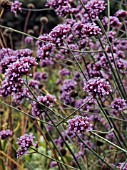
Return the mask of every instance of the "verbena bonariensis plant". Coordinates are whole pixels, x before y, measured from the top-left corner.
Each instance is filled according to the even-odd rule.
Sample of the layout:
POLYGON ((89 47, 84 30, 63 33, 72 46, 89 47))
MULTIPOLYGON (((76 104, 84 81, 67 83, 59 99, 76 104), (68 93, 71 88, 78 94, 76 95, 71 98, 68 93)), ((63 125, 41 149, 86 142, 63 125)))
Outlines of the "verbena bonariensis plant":
MULTIPOLYGON (((1 109, 0 154, 3 158, 0 157, 0 164, 3 169, 55 169, 63 170, 67 169, 88 170, 127 169, 127 136, 127 119, 126 115, 127 107, 127 59, 126 61, 127 49, 126 31, 127 25, 127 12, 122 4, 123 1, 119 1, 122 7, 111 16, 110 13, 110 1, 98 0, 92 0, 88 1, 84 0, 49 0, 45 3, 47 8, 42 10, 54 10, 62 21, 49 32, 45 32, 37 38, 26 32, 30 12, 26 20, 23 32, 1 25, 0 26, 2 30, 7 29, 27 37, 23 41, 24 47, 19 49, 12 49, 6 46, 6 38, 2 32, 0 40, 1 47, 0 52, 0 62, 1 84, 0 88, 1 104, 1 109)), ((28 9, 22 7, 20 1, 16 1, 10 4, 10 12, 14 12, 17 17, 17 11, 29 10, 27 12, 39 10, 32 7, 28 9)), ((48 20, 43 18, 43 22, 48 22, 48 20)), ((4 11, 2 9, 1 17, 4 11)), ((8 4, 1 5, 4 7, 8 4)), ((42 26, 40 32, 42 34, 42 26)))

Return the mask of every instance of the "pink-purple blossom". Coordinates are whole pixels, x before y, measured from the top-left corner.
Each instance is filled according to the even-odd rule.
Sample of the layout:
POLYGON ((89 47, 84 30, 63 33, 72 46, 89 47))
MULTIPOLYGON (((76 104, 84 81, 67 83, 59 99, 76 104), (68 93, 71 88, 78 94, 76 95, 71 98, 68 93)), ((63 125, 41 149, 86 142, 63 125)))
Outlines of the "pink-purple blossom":
POLYGON ((118 168, 120 169, 118 170, 127 170, 127 163, 125 162, 121 163, 119 163, 117 167, 118 168))
POLYGON ((13 92, 17 93, 18 92, 21 90, 24 83, 23 75, 29 75, 30 73, 30 71, 31 67, 37 65, 37 63, 35 59, 36 58, 30 57, 23 57, 21 58, 15 62, 9 65, 8 68, 5 73, 5 78, 2 82, 2 86, 0 88, 0 95, 4 96, 8 96, 9 95, 13 92))
POLYGON ((65 68, 63 68, 63 69, 59 71, 59 74, 62 76, 71 75, 71 71, 69 69, 65 68))
POLYGON ((12 131, 8 129, 0 131, 0 139, 6 139, 7 137, 11 137, 12 135, 12 131))
POLYGON ((48 78, 48 74, 45 72, 35 72, 34 75, 34 79, 39 81, 43 80, 46 80, 48 78))
POLYGON ((123 111, 123 110, 127 109, 127 104, 126 100, 119 98, 115 98, 112 102, 111 104, 112 108, 119 111, 123 111))
POLYGON ((34 144, 34 140, 35 136, 34 137, 32 133, 29 134, 24 134, 22 137, 21 135, 19 139, 18 137, 17 145, 18 143, 19 147, 17 151, 17 158, 18 158, 24 154, 28 153, 28 149, 33 146, 38 147, 38 145, 36 141, 34 144))
POLYGON ((81 33, 84 34, 89 37, 92 36, 96 36, 100 34, 101 34, 101 29, 94 23, 88 23, 84 24, 82 28, 81 33))
POLYGON ((63 17, 67 15, 66 14, 72 13, 71 12, 71 8, 72 10, 70 2, 68 1, 70 0, 48 0, 47 2, 47 6, 51 7, 49 8, 54 8, 56 12, 58 15, 63 17))
POLYGON ((20 89, 21 90, 15 93, 15 92, 12 93, 13 101, 14 102, 16 103, 14 104, 21 104, 23 100, 24 99, 28 100, 29 98, 28 97, 32 98, 30 97, 32 97, 30 92, 28 88, 24 87, 20 89))
POLYGON ((89 15, 92 19, 96 19, 94 18, 98 17, 99 14, 105 9, 106 5, 104 0, 90 0, 90 2, 89 0, 85 6, 86 9, 89 15))
POLYGON ((41 107, 42 106, 38 103, 39 101, 41 103, 47 107, 51 107, 54 105, 52 104, 56 102, 56 97, 55 96, 50 94, 46 94, 45 96, 38 96, 37 99, 38 101, 37 103, 36 101, 32 101, 31 103, 32 107, 32 115, 35 117, 39 116, 40 114, 44 112, 43 108, 42 110, 43 106, 41 107))
POLYGON ((75 81, 72 79, 66 79, 65 81, 64 79, 62 86, 60 88, 60 99, 63 100, 64 103, 67 104, 73 105, 75 100, 74 91, 75 88, 77 84, 76 81, 75 81))
POLYGON ((29 44, 29 43, 33 42, 34 39, 32 38, 34 37, 28 36, 25 38, 25 42, 29 44))
POLYGON ((59 25, 53 28, 49 35, 50 35, 52 43, 54 43, 59 46, 62 46, 64 43, 66 37, 67 37, 71 30, 71 27, 68 25, 63 24, 59 24, 59 25))
POLYGON ((109 95, 112 91, 111 87, 108 81, 102 78, 98 77, 99 78, 92 78, 87 81, 84 83, 84 87, 83 90, 87 92, 89 95, 93 95, 94 96, 98 95, 102 96, 109 95))
POLYGON ((89 121, 88 117, 84 117, 76 115, 75 117, 74 115, 74 118, 68 120, 68 130, 78 134, 81 134, 89 131, 92 130, 92 125, 89 121))
POLYGON ((127 17, 127 11, 126 11, 122 9, 119 10, 115 13, 116 17, 125 18, 127 17))
POLYGON ((22 3, 16 0, 17 1, 12 2, 11 7, 11 13, 12 11, 15 15, 16 17, 17 15, 17 11, 22 11, 22 7, 21 9, 22 3))
POLYGON ((116 28, 121 26, 122 23, 120 22, 118 18, 114 16, 110 16, 109 18, 110 20, 110 24, 112 27, 116 27, 116 28))

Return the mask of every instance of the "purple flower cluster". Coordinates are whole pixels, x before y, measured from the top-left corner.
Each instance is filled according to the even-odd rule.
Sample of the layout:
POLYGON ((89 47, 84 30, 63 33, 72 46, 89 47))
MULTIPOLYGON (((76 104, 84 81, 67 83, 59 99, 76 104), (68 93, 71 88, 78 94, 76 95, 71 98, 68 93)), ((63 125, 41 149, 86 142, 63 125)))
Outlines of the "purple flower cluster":
POLYGON ((28 57, 32 55, 33 51, 27 48, 24 49, 16 50, 16 56, 20 57, 18 58, 24 57, 28 57))
POLYGON ((37 89, 39 88, 40 82, 36 80, 30 80, 29 83, 29 87, 31 87, 37 89))
POLYGON ((4 48, 0 49, 0 71, 1 69, 0 73, 4 73, 7 68, 9 64, 15 62, 18 58, 16 54, 16 51, 13 50, 9 48, 4 48))
POLYGON ((43 67, 49 66, 54 64, 53 60, 50 56, 50 58, 45 57, 47 58, 40 60, 40 66, 43 67))
POLYGON ((52 43, 56 44, 58 46, 62 46, 64 43, 64 41, 69 34, 71 30, 71 27, 69 25, 63 24, 59 24, 59 25, 53 28, 49 35, 50 35, 52 43))
POLYGON ((8 137, 12 136, 12 131, 8 129, 6 130, 4 130, 0 131, 0 139, 6 139, 8 137))
MULTIPOLYGON (((52 105, 55 101, 56 103, 56 97, 52 95, 48 94, 44 95, 46 96, 38 96, 37 98, 38 102, 39 102, 48 107, 52 107, 52 105)), ((34 101, 31 103, 32 107, 32 115, 35 117, 39 116, 43 111, 44 113, 44 111, 39 103, 38 103, 34 101)))
POLYGON ((21 104, 21 103, 24 98, 28 100, 28 97, 32 98, 32 97, 28 88, 22 87, 24 88, 21 88, 19 92, 15 93, 13 92, 12 94, 13 98, 13 102, 15 102, 15 104, 21 104))
POLYGON ((52 39, 50 35, 49 34, 45 34, 40 36, 39 37, 37 43, 36 41, 37 50, 36 55, 37 53, 37 58, 40 58, 40 66, 48 66, 54 64, 52 60, 53 56, 54 56, 55 48, 55 44, 52 43, 52 39))
POLYGON ((70 5, 69 0, 48 0, 47 3, 48 6, 50 6, 50 8, 54 8, 57 14, 60 16, 64 17, 65 15, 70 13, 71 11, 71 3, 70 5))
POLYGON ((116 17, 125 18, 127 17, 127 11, 126 11, 122 9, 119 10, 115 13, 116 17))
POLYGON ((88 2, 85 6, 86 9, 89 15, 92 19, 96 19, 96 16, 97 18, 99 14, 105 9, 106 5, 104 1, 105 0, 92 0, 88 1, 88 2))
POLYGON ((87 132, 91 130, 92 130, 92 125, 89 121, 88 117, 84 117, 76 115, 75 117, 74 115, 74 118, 68 120, 68 130, 73 132, 76 133, 81 134, 85 132, 87 132))
POLYGON ((35 117, 39 116, 43 111, 43 109, 41 112, 41 109, 38 103, 34 101, 31 102, 32 110, 32 115, 35 117))
POLYGON ((11 13, 12 11, 15 15, 16 17, 17 15, 17 11, 22 11, 21 5, 23 4, 21 3, 20 2, 16 0, 17 1, 14 1, 11 5, 11 13))
MULTIPOLYGON (((105 49, 108 57, 113 68, 116 69, 116 67, 118 68, 121 74, 125 75, 127 72, 127 61, 125 59, 125 47, 127 47, 127 42, 123 39, 124 40, 120 40, 112 45, 112 51, 110 47, 111 46, 106 45, 105 49)), ((103 52, 99 52, 101 53, 96 54, 96 59, 97 59, 95 64, 93 65, 97 67, 95 68, 99 68, 98 73, 101 72, 102 76, 106 78, 108 78, 112 76, 110 69, 109 63, 104 53, 103 52), (102 68, 104 68, 103 72, 102 69, 102 68), (106 71, 107 69, 107 73, 106 71)), ((116 32, 114 32, 110 31, 108 35, 108 37, 110 41, 110 42, 114 42, 115 40, 116 32)), ((103 38, 102 38, 104 42, 106 42, 106 38, 104 35, 103 38)), ((101 48, 98 49, 102 50, 101 48)))
POLYGON ((69 69, 65 68, 63 68, 63 69, 59 71, 59 74, 62 76, 71 75, 71 71, 69 69))
POLYGON ((37 53, 37 57, 43 59, 45 59, 47 57, 52 57, 54 53, 54 45, 52 43, 48 43, 48 44, 41 46, 43 47, 38 48, 37 53))
POLYGON ((74 90, 75 87, 77 83, 72 79, 66 79, 63 83, 63 85, 61 87, 61 91, 65 91, 68 92, 72 90, 74 90))
POLYGON ((120 71, 120 73, 125 74, 127 73, 127 61, 123 59, 119 58, 121 59, 116 60, 116 64, 118 68, 120 71))
POLYGON ((117 167, 118 168, 120 169, 118 170, 127 170, 127 163, 123 162, 124 163, 119 163, 117 167))
POLYGON ((21 58, 15 62, 9 65, 8 68, 5 73, 5 78, 2 82, 2 87, 0 87, 0 95, 4 96, 8 96, 9 95, 13 92, 16 93, 20 91, 22 87, 24 82, 23 75, 29 75, 30 73, 31 66, 33 66, 37 65, 35 58, 31 57, 23 57, 21 58))
POLYGON ((38 96, 38 98, 37 98, 40 103, 42 103, 48 107, 51 107, 54 102, 56 102, 56 97, 55 96, 50 94, 46 94, 45 96, 38 96))
POLYGON ((110 86, 109 82, 102 78, 98 77, 99 78, 92 78, 88 80, 88 81, 84 83, 84 89, 83 87, 84 91, 86 91, 89 95, 93 95, 95 97, 97 95, 103 96, 108 95, 112 92, 111 86, 110 86))
POLYGON ((8 56, 16 54, 13 52, 15 51, 9 48, 1 48, 0 51, 0 59, 4 58, 4 56, 8 55, 8 56))
POLYGON ((58 165, 56 161, 51 161, 50 166, 50 168, 54 167, 58 165))
POLYGON ((44 34, 39 36, 37 42, 36 40, 36 44, 37 48, 42 47, 45 45, 47 45, 45 44, 51 42, 51 38, 49 34, 44 34))
POLYGON ((89 111, 92 112, 93 110, 95 110, 95 103, 97 103, 95 102, 95 99, 92 99, 90 100, 89 103, 88 100, 90 99, 88 95, 85 99, 79 99, 75 101, 75 105, 74 105, 76 108, 78 108, 83 105, 84 103, 87 103, 87 104, 86 104, 80 109, 81 113, 83 113, 83 111, 89 111), (88 103, 87 102, 88 102, 88 103))
POLYGON ((29 43, 33 42, 33 37, 29 36, 28 35, 25 39, 25 42, 29 44, 29 43))
MULTIPOLYGON (((91 22, 86 23, 82 21, 77 21, 79 22, 75 22, 72 27, 73 32, 77 39, 78 38, 82 38, 82 42, 83 40, 83 38, 94 36, 96 36, 100 34, 101 34, 101 29, 94 23, 89 23, 91 22)), ((87 41, 87 40, 86 38, 85 41, 85 45, 87 41)))
POLYGON ((101 34, 101 29, 94 23, 88 23, 84 24, 81 32, 83 33, 81 34, 84 34, 88 36, 88 37, 92 36, 96 36, 100 34, 101 34))
POLYGON ((45 45, 37 50, 37 57, 41 59, 40 62, 40 66, 45 67, 43 66, 48 66, 54 64, 53 60, 52 62, 52 56, 53 58, 54 51, 52 47, 53 47, 52 44, 48 44, 46 45, 45 45))
POLYGON ((109 19, 110 17, 110 26, 114 27, 118 27, 121 26, 122 23, 120 22, 118 18, 114 16, 110 16, 109 19))
POLYGON ((87 64, 87 69, 89 69, 89 71, 88 73, 86 69, 85 71, 85 75, 86 74, 88 78, 91 77, 89 78, 98 77, 101 75, 100 66, 95 63, 96 64, 91 63, 89 64, 87 64))
MULTIPOLYGON (((110 25, 114 30, 114 28, 117 29, 121 26, 122 23, 120 21, 118 17, 114 16, 111 16, 109 17, 110 21, 110 25)), ((108 24, 108 17, 104 16, 102 21, 105 28, 107 28, 108 24)))
POLYGON ((46 80, 48 76, 46 72, 35 72, 34 75, 34 79, 39 81, 44 80, 46 80))
POLYGON ((122 40, 118 40, 116 44, 117 49, 123 51, 127 51, 127 40, 125 39, 120 39, 122 40))
POLYGON ((121 110, 127 109, 127 104, 126 100, 119 98, 115 98, 112 102, 111 104, 112 108, 118 111, 123 111, 121 110))
POLYGON ((6 68, 7 70, 8 65, 16 61, 17 59, 17 57, 15 56, 7 56, 1 60, 0 63, 0 73, 5 73, 6 68))
POLYGON ((81 75, 80 74, 77 70, 74 75, 74 80, 77 81, 79 80, 81 75))
POLYGON ((72 79, 67 79, 65 80, 64 80, 62 85, 60 89, 60 94, 61 92, 60 97, 60 99, 63 100, 64 104, 68 104, 73 105, 75 100, 74 91, 75 88, 77 83, 72 79))
POLYGON ((54 46, 51 42, 51 36, 47 34, 45 34, 40 36, 39 35, 37 42, 36 41, 37 49, 37 57, 44 59, 45 58, 51 56, 51 52, 54 50, 54 46))
POLYGON ((3 72, 3 74, 8 67, 8 65, 12 63, 17 61, 19 58, 24 57, 32 56, 33 51, 32 50, 25 48, 27 49, 13 50, 9 48, 4 48, 0 49, 0 72, 3 72))
POLYGON ((37 149, 38 145, 36 141, 34 144, 34 140, 35 136, 33 136, 32 132, 31 134, 27 135, 29 134, 24 134, 22 137, 21 135, 19 139, 18 137, 18 142, 16 143, 20 146, 17 151, 17 158, 18 158, 24 154, 26 154, 27 153, 29 148, 33 146, 35 146, 37 149))
MULTIPOLYGON (((87 117, 84 117, 85 119, 86 120, 82 119, 82 122, 78 121, 80 122, 76 121, 75 124, 75 126, 73 121, 72 125, 73 123, 72 127, 74 124, 77 134, 83 139, 81 140, 85 140, 85 144, 86 142, 88 146, 89 145, 92 148, 94 148, 94 146, 92 142, 91 142, 89 138, 84 132, 91 130, 92 130, 92 126, 89 122, 89 125, 87 123, 87 117), (80 129, 83 129, 78 132, 77 128, 78 129, 82 128, 80 129), (82 125, 79 128, 78 123, 82 125), (87 129, 87 125, 90 126, 87 129), (86 122, 86 127, 85 125, 86 122)), ((62 133, 63 138, 68 142, 70 142, 69 138, 71 138, 71 140, 76 142, 76 147, 78 143, 80 148, 80 149, 79 153, 75 153, 76 159, 78 155, 80 156, 84 156, 85 152, 86 149, 87 151, 87 149, 81 141, 77 138, 75 133, 74 130, 70 130, 67 126, 67 130, 66 130, 63 132, 62 133)), ((64 156, 66 153, 66 151, 64 147, 64 141, 61 137, 60 135, 57 140, 56 138, 55 141, 54 141, 56 145, 60 148, 61 154, 64 156)), ((81 121, 81 116, 79 116, 80 118, 81 121)))
MULTIPOLYGON (((97 66, 99 68, 103 67, 104 68, 109 69, 109 65, 105 55, 103 53, 99 53, 101 54, 96 55, 97 61, 95 64, 95 66, 97 66)), ((113 62, 113 58, 111 53, 110 52, 108 56, 111 62, 112 60, 113 62)))

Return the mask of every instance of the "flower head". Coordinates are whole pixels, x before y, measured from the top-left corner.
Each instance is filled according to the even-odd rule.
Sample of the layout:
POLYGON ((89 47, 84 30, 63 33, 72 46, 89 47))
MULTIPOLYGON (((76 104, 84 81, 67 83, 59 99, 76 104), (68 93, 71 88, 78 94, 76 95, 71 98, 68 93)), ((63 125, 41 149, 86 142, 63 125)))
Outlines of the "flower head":
POLYGON ((92 124, 90 124, 88 117, 84 117, 76 115, 77 116, 73 116, 75 117, 69 120, 68 121, 68 130, 76 133, 81 134, 88 131, 92 130, 92 124))
POLYGON ((48 76, 46 72, 35 72, 34 75, 34 79, 39 81, 44 80, 48 78, 48 76))
POLYGON ((67 79, 65 80, 64 80, 62 85, 60 89, 60 94, 61 92, 60 97, 60 99, 64 101, 65 104, 69 104, 73 105, 75 100, 74 95, 74 90, 77 84, 76 81, 75 81, 72 79, 67 79))
POLYGON ((0 95, 4 96, 8 96, 9 95, 13 92, 17 93, 18 92, 20 91, 23 85, 24 81, 23 76, 25 75, 29 75, 30 73, 31 66, 33 66, 37 65, 35 58, 31 57, 23 57, 21 58, 15 62, 9 65, 8 68, 5 73, 5 78, 2 83, 2 87, 0 87, 0 95))
POLYGON ((115 13, 116 17, 124 18, 127 17, 127 11, 126 11, 122 9, 119 10, 115 13))
POLYGON ((67 15, 65 14, 69 14, 70 13, 72 8, 71 9, 71 5, 69 1, 70 0, 48 0, 47 4, 50 8, 54 8, 56 12, 58 15, 63 17, 67 15))
POLYGON ((126 100, 119 98, 115 98, 113 102, 111 104, 112 108, 116 110, 121 111, 127 108, 127 105, 126 100))
POLYGON ((20 58, 23 57, 28 57, 32 55, 33 51, 27 48, 23 49, 17 50, 15 52, 16 56, 20 58))
POLYGON ((17 11, 22 11, 21 5, 23 4, 21 3, 20 2, 16 0, 17 1, 14 1, 11 5, 11 13, 12 11, 15 15, 16 17, 17 15, 17 11))
MULTIPOLYGON (((45 96, 38 96, 37 98, 38 102, 39 102, 48 107, 52 107, 52 104, 56 101, 56 97, 50 94, 46 94, 45 96)), ((40 104, 34 101, 31 103, 32 107, 32 115, 35 117, 39 116, 42 112, 44 112, 43 108, 40 107, 40 104)))
POLYGON ((118 168, 120 169, 118 170, 127 170, 127 163, 123 162, 124 163, 119 163, 117 167, 118 168))
POLYGON ((109 83, 109 82, 102 78, 98 77, 99 78, 93 78, 89 79, 86 83, 85 81, 84 88, 83 87, 84 91, 85 91, 89 94, 94 96, 98 95, 103 96, 108 95, 112 92, 111 87, 109 83))
POLYGON ((92 36, 96 36, 100 34, 101 34, 101 29, 94 23, 87 23, 83 25, 82 30, 81 29, 82 34, 84 34, 89 37, 92 36))
POLYGON ((63 69, 59 71, 59 74, 62 76, 71 75, 71 71, 69 69, 65 68, 63 68, 63 69))
POLYGON ((34 144, 34 140, 35 136, 33 136, 32 132, 31 134, 27 135, 29 134, 24 134, 22 137, 21 135, 19 139, 18 137, 18 142, 16 143, 20 146, 17 151, 17 156, 18 158, 24 154, 27 153, 29 148, 33 146, 35 146, 36 148, 37 144, 36 141, 34 144))
POLYGON ((99 14, 105 9, 106 5, 104 1, 102 0, 92 0, 88 1, 88 2, 85 6, 86 9, 89 15, 92 19, 96 19, 94 18, 98 17, 99 14))
POLYGON ((6 130, 4 130, 0 131, 0 139, 4 139, 8 137, 12 136, 12 131, 8 129, 6 130))
POLYGON ((121 26, 122 23, 120 22, 118 18, 114 16, 110 16, 110 25, 113 27, 117 27, 121 26))
POLYGON ((53 38, 51 38, 52 43, 54 43, 59 46, 64 44, 64 41, 66 37, 67 37, 70 32, 71 28, 69 25, 64 24, 60 24, 54 28, 53 29, 50 33, 49 35, 53 38))
POLYGON ((33 42, 33 38, 31 36, 27 36, 25 39, 26 44, 27 43, 29 43, 33 42))

